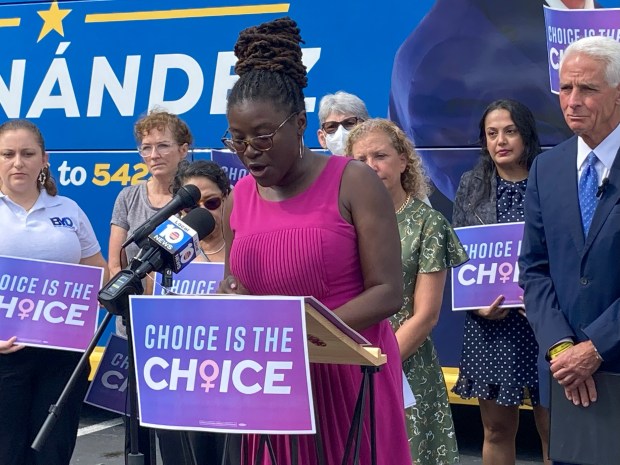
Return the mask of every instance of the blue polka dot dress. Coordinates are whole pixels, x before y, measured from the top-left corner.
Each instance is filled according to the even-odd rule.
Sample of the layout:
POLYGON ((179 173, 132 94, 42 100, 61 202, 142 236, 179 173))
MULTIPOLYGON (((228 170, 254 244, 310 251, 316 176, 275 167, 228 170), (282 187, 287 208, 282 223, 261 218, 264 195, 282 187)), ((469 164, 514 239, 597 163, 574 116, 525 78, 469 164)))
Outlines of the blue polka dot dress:
MULTIPOLYGON (((522 404, 528 397, 533 405, 539 405, 539 395, 536 359, 538 348, 533 332, 526 318, 519 314, 517 309, 512 309, 506 318, 499 320, 489 320, 478 316, 471 312, 467 312, 461 360, 458 379, 452 391, 464 398, 477 398, 496 401, 499 405, 509 406, 522 404)), ((527 180, 512 183, 497 176, 497 217, 499 223, 524 221, 523 205, 527 180)))

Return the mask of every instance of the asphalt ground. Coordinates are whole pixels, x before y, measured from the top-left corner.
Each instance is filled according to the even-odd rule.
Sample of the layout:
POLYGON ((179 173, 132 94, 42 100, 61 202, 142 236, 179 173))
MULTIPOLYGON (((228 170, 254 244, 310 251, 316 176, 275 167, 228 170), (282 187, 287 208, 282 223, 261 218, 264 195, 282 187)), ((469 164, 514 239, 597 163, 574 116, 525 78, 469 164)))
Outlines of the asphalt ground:
MULTIPOLYGON (((123 451, 124 439, 124 429, 121 418, 117 415, 85 404, 83 409, 77 445, 71 463, 73 465, 124 465, 123 451)), ((461 454, 461 464, 468 465, 481 464, 482 428, 478 407, 466 405, 453 405, 453 414, 458 441, 461 454)), ((532 412, 528 410, 522 410, 520 416, 520 423, 517 439, 517 465, 525 465, 542 464, 539 441, 536 431, 532 412)))

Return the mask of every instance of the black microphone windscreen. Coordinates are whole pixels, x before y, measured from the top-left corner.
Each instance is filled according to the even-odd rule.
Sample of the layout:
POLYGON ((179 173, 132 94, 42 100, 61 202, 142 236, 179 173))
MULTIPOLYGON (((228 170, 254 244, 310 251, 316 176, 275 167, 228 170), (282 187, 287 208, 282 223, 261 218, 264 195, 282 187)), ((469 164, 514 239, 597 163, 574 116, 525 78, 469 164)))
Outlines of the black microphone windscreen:
POLYGON ((215 219, 207 209, 203 208, 195 208, 185 215, 182 219, 182 221, 196 231, 199 238, 201 240, 208 236, 215 228, 215 219))
POLYGON ((188 184, 183 186, 179 189, 175 195, 180 197, 181 201, 182 199, 183 207, 181 208, 189 208, 194 207, 201 198, 201 194, 200 189, 196 186, 192 184, 188 184))

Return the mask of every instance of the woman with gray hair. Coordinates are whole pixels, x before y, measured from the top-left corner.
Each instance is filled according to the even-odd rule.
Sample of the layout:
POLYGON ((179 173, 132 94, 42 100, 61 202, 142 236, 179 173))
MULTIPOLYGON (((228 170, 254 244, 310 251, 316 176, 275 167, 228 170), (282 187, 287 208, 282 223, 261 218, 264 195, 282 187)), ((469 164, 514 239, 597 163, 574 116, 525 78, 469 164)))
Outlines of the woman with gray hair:
POLYGON ((327 94, 320 101, 318 114, 319 118, 320 128, 317 133, 318 139, 321 146, 329 150, 332 154, 343 155, 348 135, 351 130, 359 123, 369 119, 369 115, 365 103, 357 96, 343 91, 339 91, 334 94, 327 94))

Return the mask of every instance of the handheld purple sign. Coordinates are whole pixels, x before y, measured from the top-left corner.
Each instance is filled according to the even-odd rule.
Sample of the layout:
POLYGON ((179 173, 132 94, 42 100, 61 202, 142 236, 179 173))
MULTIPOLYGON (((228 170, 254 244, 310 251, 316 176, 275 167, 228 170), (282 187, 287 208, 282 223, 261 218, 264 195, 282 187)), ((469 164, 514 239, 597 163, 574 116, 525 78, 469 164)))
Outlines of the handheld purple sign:
POLYGON ((236 154, 226 150, 217 150, 213 149, 211 155, 212 161, 216 162, 228 175, 231 185, 233 186, 243 177, 249 174, 247 169, 236 154))
POLYGON ((0 338, 5 340, 17 335, 17 342, 24 345, 84 352, 96 330, 98 309, 97 294, 102 284, 103 270, 97 267, 0 256, 0 338))
POLYGON ((212 294, 216 292, 218 286, 224 275, 224 263, 214 262, 196 262, 194 261, 178 273, 173 274, 172 286, 168 289, 163 288, 161 284, 161 273, 155 273, 155 279, 153 295, 165 295, 169 293, 180 295, 212 294))
POLYGON ((98 366, 85 398, 85 402, 98 407, 123 415, 127 415, 128 401, 128 368, 129 364, 128 357, 128 344, 126 339, 112 333, 105 349, 101 360, 98 366))
POLYGON ((455 231, 467 252, 470 260, 462 265, 452 269, 452 310, 469 310, 487 307, 501 294, 505 297, 502 307, 519 307, 523 304, 520 298, 524 293, 518 285, 519 274, 518 261, 523 233, 523 222, 455 228, 455 231))
POLYGON ((600 35, 610 37, 616 40, 620 40, 620 9, 565 9, 557 10, 544 6, 545 28, 547 45, 550 81, 551 92, 559 93, 559 66, 565 49, 573 42, 585 37, 600 35))

